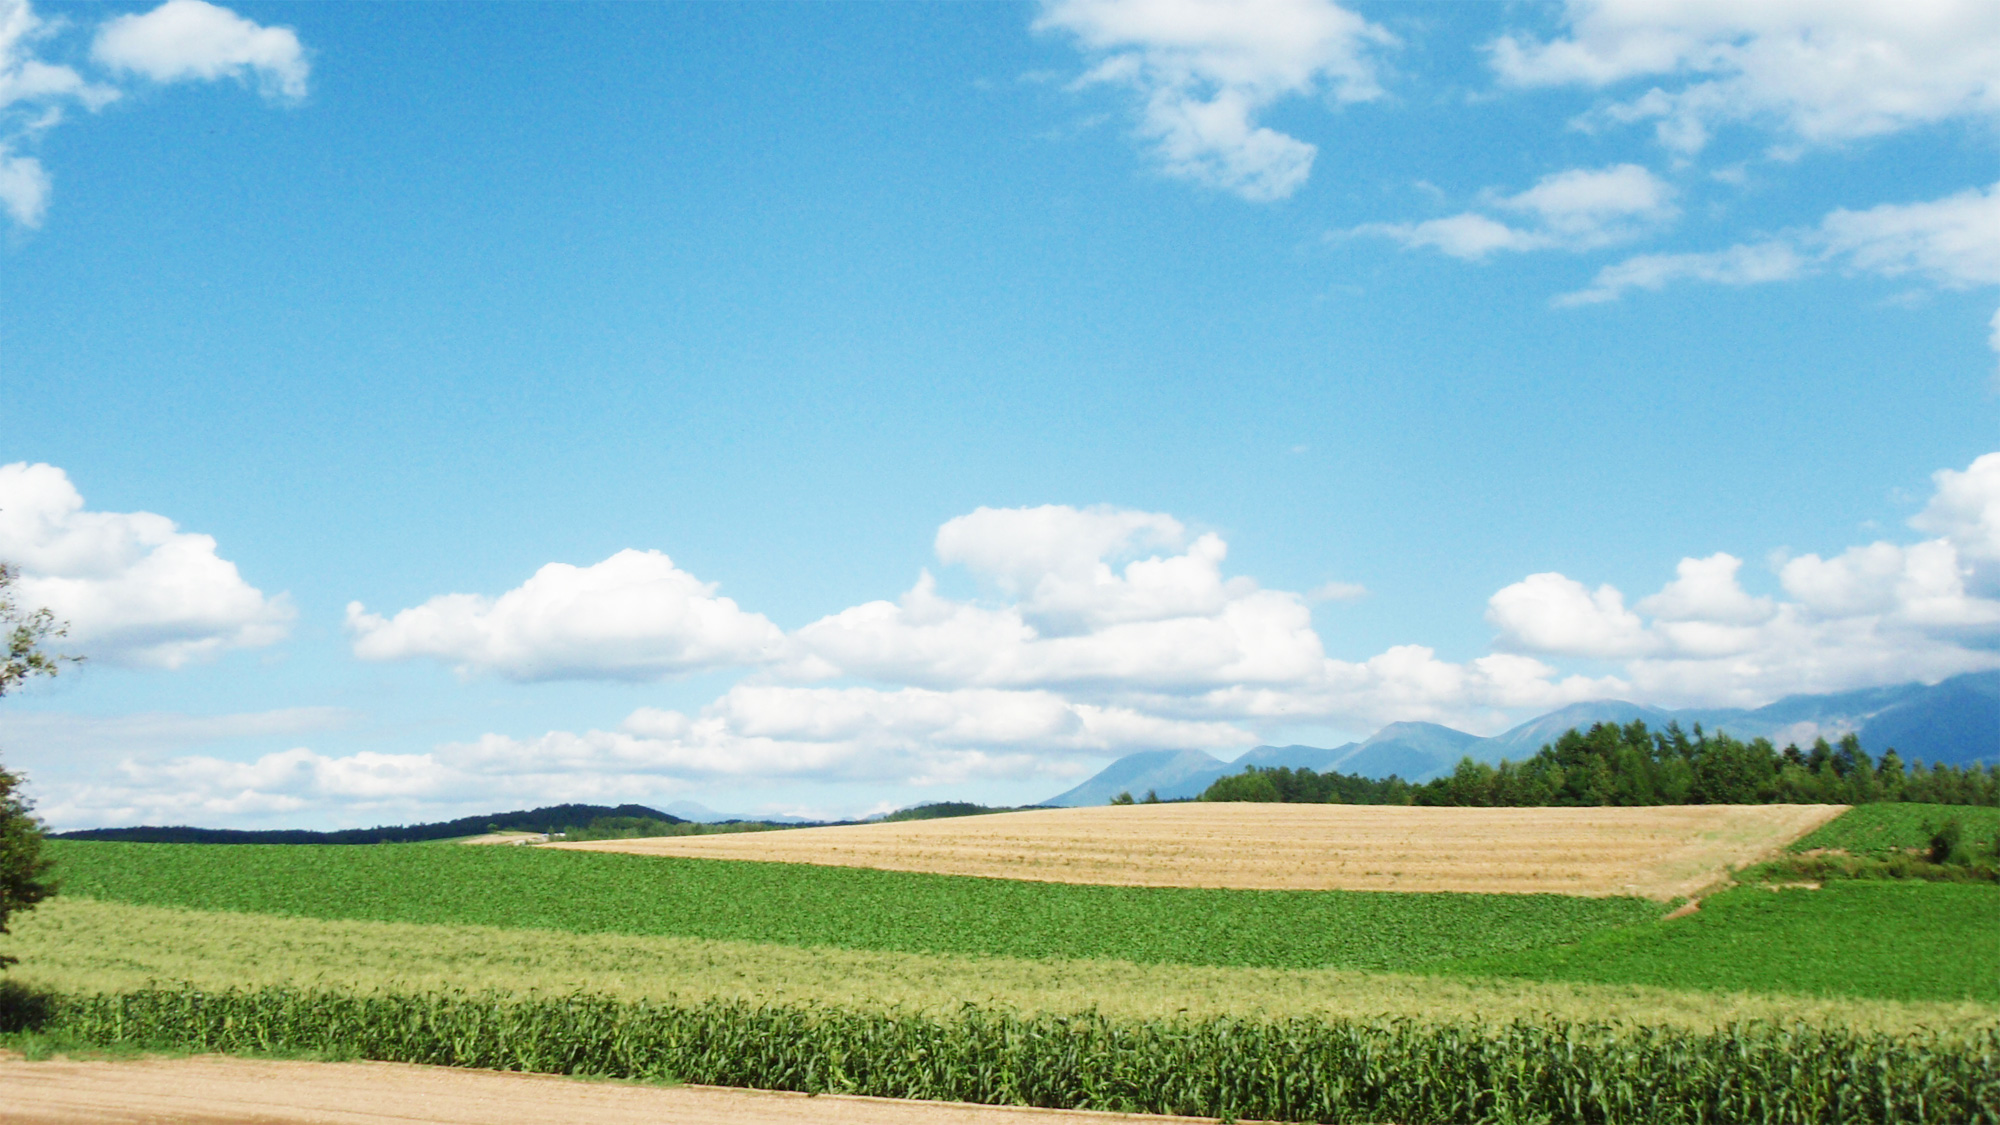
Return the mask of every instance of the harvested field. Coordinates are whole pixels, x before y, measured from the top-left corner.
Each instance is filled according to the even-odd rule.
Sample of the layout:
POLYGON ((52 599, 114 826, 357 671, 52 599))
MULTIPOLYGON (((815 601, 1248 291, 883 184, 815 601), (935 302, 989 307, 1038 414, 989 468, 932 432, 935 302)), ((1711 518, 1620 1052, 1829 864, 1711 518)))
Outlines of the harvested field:
POLYGON ((586 1121, 596 1125, 809 1125, 1111 1125, 1118 1122, 1192 1122, 1200 1119, 1013 1108, 691 1086, 670 1087, 581 1081, 554 1076, 371 1062, 328 1063, 207 1057, 98 1061, 0 1059, 0 1117, 9 1122, 61 1125, 381 1125, 427 1122, 437 1125, 486 1125, 500 1121, 586 1121))
POLYGON ((1067 883, 1257 889, 1494 892, 1669 898, 1690 895, 1845 812, 1836 805, 1678 806, 1631 808, 1463 808, 1198 802, 1047 810, 946 819, 806 829, 744 835, 652 838, 542 845, 575 850, 846 866, 1067 883))

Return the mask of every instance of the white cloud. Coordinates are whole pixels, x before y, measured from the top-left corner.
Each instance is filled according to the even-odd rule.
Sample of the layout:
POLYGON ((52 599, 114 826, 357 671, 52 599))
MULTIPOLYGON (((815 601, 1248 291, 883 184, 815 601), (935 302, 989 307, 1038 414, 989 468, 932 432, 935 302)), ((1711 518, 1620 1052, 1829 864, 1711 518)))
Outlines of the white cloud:
POLYGON ((1948 288, 2000 284, 2000 182, 1984 190, 1970 189, 1939 200, 1906 204, 1883 204, 1864 211, 1837 210, 1825 217, 1810 244, 1818 245, 1824 254, 1860 271, 1891 277, 1916 275, 1948 288))
POLYGON ((1825 216, 1818 226, 1715 252, 1638 256, 1602 269, 1587 289, 1557 299, 1559 304, 1575 305, 1614 300, 1631 288, 1657 290, 1674 281, 1689 280, 1738 285, 1788 280, 1833 269, 1890 277, 1915 276, 1947 289, 2000 284, 2000 182, 1984 190, 1971 189, 1937 200, 1903 204, 1885 204, 1861 211, 1839 209, 1825 216))
MULTIPOLYGON (((92 59, 119 77, 139 75, 158 82, 254 77, 267 97, 295 102, 306 94, 309 69, 303 48, 291 29, 263 27, 201 0, 170 0, 147 14, 115 16, 98 29, 92 59)), ((45 219, 52 190, 52 176, 32 150, 43 134, 64 121, 67 110, 75 105, 94 112, 123 96, 118 85, 88 79, 71 66, 48 62, 41 55, 44 45, 72 28, 68 22, 40 20, 27 0, 0 0, 0 206, 17 226, 35 230, 45 219)))
MULTIPOLYGON (((1091 685, 1182 691, 1240 682, 1290 682, 1309 675, 1325 661, 1305 600, 1295 593, 1263 590, 1247 578, 1225 578, 1221 571, 1227 545, 1215 534, 1198 536, 1182 553, 1133 559, 1118 571, 1106 560, 1130 544, 1105 529, 1140 514, 1050 507, 1002 512, 984 509, 947 526, 939 535, 940 556, 976 540, 976 571, 1019 599, 997 606, 942 598, 928 573, 897 602, 870 602, 806 625, 794 635, 790 672, 820 678, 841 675, 924 686, 1037 688, 1091 685), (1088 528, 1068 553, 1050 552, 1037 529, 1088 528), (1008 553, 1015 530, 1023 549, 1008 553)), ((1164 522, 1144 524, 1157 532, 1164 522)))
POLYGON ((1770 598, 1753 597, 1743 590, 1737 578, 1742 561, 1722 552, 1703 559, 1685 558, 1677 565, 1677 577, 1656 594, 1641 600, 1637 608, 1662 622, 1685 622, 1702 621, 1727 625, 1753 625, 1768 620, 1776 611, 1770 598))
POLYGON ((1501 628, 1500 645, 1537 653, 1626 660, 1621 673, 1640 697, 1652 702, 1757 705, 1782 695, 1940 678, 2000 664, 2000 493, 2000 452, 1982 456, 1965 470, 1936 473, 1937 492, 1911 525, 1937 537, 1912 544, 1872 542, 1826 558, 1813 553, 1784 561, 1778 575, 1785 599, 1751 596, 1737 581, 1741 561, 1725 553, 1680 562, 1676 579, 1637 606, 1651 621, 1625 608, 1621 593, 1608 585, 1593 591, 1560 574, 1535 575, 1493 595, 1488 618, 1501 628))
POLYGON ((1143 101, 1140 129, 1166 173, 1262 202, 1290 197, 1308 179, 1317 151, 1314 145, 1255 123, 1259 112, 1284 99, 1325 94, 1338 102, 1362 102, 1382 96, 1372 52, 1396 42, 1386 31, 1329 0, 1046 0, 1035 28, 1070 34, 1096 62, 1078 85, 1113 84, 1132 88, 1143 101))
POLYGON ((21 152, 62 120, 65 106, 74 103, 93 110, 118 97, 115 88, 87 81, 71 67, 49 63, 36 56, 37 47, 58 29, 37 17, 26 0, 0 0, 0 206, 16 224, 31 229, 38 228, 44 219, 52 186, 50 175, 37 157, 21 152))
POLYGON ((0 557, 18 565, 23 573, 16 587, 23 604, 48 608, 70 625, 62 649, 114 664, 171 669, 230 649, 270 645, 286 636, 294 613, 286 596, 269 597, 243 580, 234 564, 218 556, 213 537, 178 530, 171 520, 149 512, 115 513, 84 510, 83 499, 61 469, 45 464, 0 464, 0 557))
POLYGON ((1528 251, 1548 248, 1551 244, 1547 235, 1513 227, 1478 213, 1467 212, 1416 223, 1372 223, 1358 226, 1345 233, 1357 235, 1377 235, 1393 239, 1412 249, 1423 248, 1435 249, 1452 257, 1476 261, 1500 251, 1528 251))
POLYGON ((1528 224, 1516 227, 1474 211, 1418 223, 1364 224, 1346 233, 1389 237, 1411 248, 1431 248, 1465 260, 1480 260, 1495 252, 1552 249, 1584 251, 1628 241, 1670 223, 1679 213, 1674 204, 1675 188, 1643 167, 1627 163, 1600 169, 1573 169, 1545 176, 1532 187, 1512 196, 1487 195, 1492 209, 1528 216, 1528 224))
POLYGON ((1593 591, 1560 573, 1548 572, 1530 576, 1495 593, 1489 601, 1487 620, 1501 630, 1498 645, 1513 650, 1598 658, 1632 656, 1650 650, 1655 644, 1638 615, 1625 607, 1622 594, 1606 584, 1593 591))
MULTIPOLYGON (((1504 708, 1573 702, 1622 685, 1610 680, 1560 679, 1555 669, 1530 658, 1499 653, 1464 664, 1444 662, 1423 646, 1398 646, 1359 663, 1329 657, 1312 625, 1307 596, 1262 588, 1249 578, 1224 574, 1227 546, 1217 534, 1192 535, 1168 515, 1117 509, 984 509, 948 523, 937 538, 941 561, 961 561, 1003 597, 995 603, 943 598, 928 572, 898 602, 871 602, 813 622, 794 633, 782 674, 802 679, 852 678, 952 692, 976 689, 1056 693, 1067 699, 1146 715, 1211 723, 1289 721, 1357 724, 1415 717, 1489 728, 1504 722, 1504 708)), ((1185 732, 1163 731, 1152 745, 1186 746, 1185 732)), ((1315 594, 1353 597, 1360 588, 1337 584, 1315 594)))
POLYGON ((39 228, 44 218, 52 186, 49 176, 38 159, 13 154, 0 142, 0 205, 17 224, 30 228, 39 228))
POLYGON ((241 762, 197 754, 158 762, 128 758, 90 782, 52 786, 41 812, 57 824, 213 822, 336 807, 352 822, 390 810, 427 810, 416 815, 443 816, 442 809, 485 800, 489 807, 574 801, 667 800, 719 782, 789 780, 938 786, 977 781, 1038 779, 1068 785, 1103 757, 1163 745, 1233 750, 1249 746, 1253 737, 1229 724, 1161 718, 1122 708, 1075 703, 1048 692, 888 690, 739 685, 695 715, 641 707, 616 730, 556 731, 525 739, 493 734, 419 754, 359 753, 333 757, 300 747, 241 762))
POLYGON ((1314 602, 1329 601, 1346 601, 1357 600, 1366 596, 1370 591, 1362 584, 1338 581, 1330 581, 1313 589, 1306 594, 1307 599, 1314 602))
POLYGON ((1952 545, 1956 554, 1972 568, 1971 579, 1977 588, 1989 594, 2000 594, 2000 452, 1979 457, 1963 471, 1945 469, 1932 474, 1936 492, 1923 510, 1909 522, 1915 529, 1934 534, 1952 545))
POLYGON ((211 715, 158 712, 103 716, 47 711, 0 710, 0 747, 29 748, 41 759, 61 764, 88 763, 107 754, 122 756, 152 754, 248 738, 268 738, 331 730, 350 725, 358 716, 353 712, 337 707, 314 706, 258 712, 211 715))
POLYGON ((356 656, 381 661, 427 657, 454 664, 462 674, 494 673, 519 681, 594 678, 645 680, 708 669, 761 663, 777 656, 783 633, 763 615, 742 611, 732 599, 715 595, 716 584, 702 582, 659 552, 627 549, 589 568, 551 562, 521 585, 495 599, 469 594, 443 594, 385 619, 355 602, 346 608, 356 656))
POLYGON ((464 767, 485 770, 591 770, 609 765, 626 772, 662 773, 690 779, 751 776, 859 780, 896 780, 927 784, 977 777, 1012 778, 1049 775, 1052 765, 1165 745, 1207 748, 1243 747, 1252 737, 1226 724, 1164 718, 1121 707, 1079 703, 1047 691, 832 688, 740 684, 695 715, 647 708, 631 714, 617 733, 557 734, 526 742, 490 736, 476 745, 451 749, 447 757, 464 767))
POLYGON ((45 107, 71 99, 94 109, 118 97, 116 89, 88 82, 73 68, 44 61, 35 54, 35 47, 59 29, 36 16, 27 0, 0 0, 0 110, 24 104, 45 107))
POLYGON ((101 26, 92 48, 92 58, 113 71, 139 75, 158 83, 254 77, 266 97, 296 100, 306 96, 310 67, 299 39, 290 28, 262 26, 227 9, 198 0, 169 0, 150 12, 116 17, 101 26))
POLYGON ((1547 40, 1521 35, 1504 35, 1490 46, 1491 63, 1503 81, 1518 86, 1579 85, 1601 88, 1645 80, 1658 83, 1636 97, 1604 107, 1601 119, 1615 122, 1655 121, 1660 142, 1683 153, 1700 150, 1717 127, 1734 122, 1768 124, 1805 143, 1825 144, 1878 135, 1951 119, 2000 117, 2000 7, 1987 0, 1906 0, 1881 4, 1862 0, 1763 0, 1757 3, 1664 3, 1659 0, 1568 0, 1563 19, 1567 34, 1547 40))
MULTIPOLYGON (((1988 341, 1989 345, 1994 352, 2000 355, 2000 309, 1997 309, 1990 323, 1991 332, 1988 341)), ((2000 388, 2000 368, 1996 368, 1995 379, 1996 388, 2000 388)))
MULTIPOLYGON (((525 678, 560 670, 606 678, 651 676, 688 659, 690 638, 726 651, 742 631, 746 655, 772 661, 697 712, 640 707, 614 729, 485 736, 420 753, 327 755, 301 747, 238 763, 206 755, 134 760, 51 790, 43 811, 60 824, 240 820, 338 808, 347 822, 425 818, 558 801, 666 801, 716 787, 1068 783, 1108 757, 1143 749, 1196 748, 1226 755, 1260 740, 1259 729, 1307 724, 1357 727, 1418 718, 1487 733, 1567 703, 1612 697, 1667 704, 1759 705, 1786 694, 1903 682, 2000 665, 2000 452, 1934 475, 1935 493, 1911 524, 1932 538, 1780 560, 1776 596, 1744 590, 1739 559, 1726 553, 1683 559, 1662 589, 1631 604, 1620 590, 1548 571, 1507 586, 1489 600, 1497 651, 1458 663, 1410 643, 1355 661, 1326 656, 1304 598, 1225 573, 1226 543, 1164 514, 1113 508, 979 509, 940 528, 937 555, 985 584, 980 600, 945 598, 927 573, 900 601, 856 605, 775 642, 768 622, 726 605, 703 585, 661 555, 627 551, 594 568, 548 568, 500 600, 433 599, 437 620, 373 621, 384 643, 433 644, 435 655, 525 678), (593 631, 609 620, 631 623, 623 640, 593 631), (717 634, 683 629, 698 620, 734 623, 717 634)), ((179 748, 187 737, 267 735, 329 717, 279 714, 203 720, 145 715, 88 735, 136 738, 142 751, 179 748)))
MULTIPOLYGON (((377 810, 408 810, 427 801, 462 799, 466 775, 441 763, 434 754, 386 754, 369 751, 333 758, 303 747, 267 754, 247 763, 208 756, 188 756, 157 762, 127 759, 90 782, 48 786, 36 812, 56 827, 134 824, 211 826, 221 822, 296 814, 304 810, 338 807, 352 815, 377 810)), ((510 797, 533 800, 533 793, 517 789, 510 797)))
POLYGON ((1555 298, 1558 306, 1572 306, 1613 301, 1632 288, 1658 291, 1674 281, 1691 280, 1730 285, 1748 285, 1795 279, 1813 271, 1813 262, 1789 244, 1778 241, 1741 245, 1714 252, 1638 255, 1600 270, 1589 288, 1555 298))

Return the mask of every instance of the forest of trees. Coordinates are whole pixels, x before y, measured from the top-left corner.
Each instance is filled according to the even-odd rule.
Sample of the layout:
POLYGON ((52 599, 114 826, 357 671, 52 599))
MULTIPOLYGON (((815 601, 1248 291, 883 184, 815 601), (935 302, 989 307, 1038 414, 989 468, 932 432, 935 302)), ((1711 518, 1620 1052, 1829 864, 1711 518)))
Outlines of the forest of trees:
POLYGON ((1806 751, 1793 744, 1780 751, 1766 738, 1741 741, 1721 732, 1706 734, 1698 723, 1690 734, 1674 723, 1656 732, 1637 720, 1629 725, 1596 724, 1587 731, 1572 729, 1525 761, 1491 765, 1464 758, 1451 774, 1422 784, 1282 768, 1253 768, 1214 782, 1199 799, 1213 801, 1274 801, 1457 806, 1598 806, 1611 805, 1920 802, 2000 806, 2000 770, 1975 764, 1963 768, 1903 761, 1892 747, 1875 761, 1851 732, 1834 745, 1821 737, 1806 751))

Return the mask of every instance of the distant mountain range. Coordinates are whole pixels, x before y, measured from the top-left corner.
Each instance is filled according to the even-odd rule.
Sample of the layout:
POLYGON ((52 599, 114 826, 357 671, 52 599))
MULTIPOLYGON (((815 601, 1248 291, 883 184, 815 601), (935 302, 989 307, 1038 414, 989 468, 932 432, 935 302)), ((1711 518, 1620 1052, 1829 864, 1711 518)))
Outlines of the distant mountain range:
POLYGON ((1217 779, 1250 766, 1304 768, 1380 778, 1394 775, 1420 782, 1449 772, 1464 756, 1491 763, 1528 758, 1566 731, 1603 722, 1628 723, 1638 718, 1657 730, 1673 721, 1742 738, 1768 737, 1780 745, 1855 732, 1873 755, 1894 747, 1904 759, 1958 765, 2000 762, 2000 671, 1963 674, 1930 686, 1918 683, 1829 694, 1790 696, 1758 709, 1664 709, 1615 700, 1572 704, 1488 738, 1428 722, 1392 723, 1365 740, 1333 748, 1259 746, 1228 763, 1195 749, 1148 751, 1125 755, 1080 785, 1042 803, 1062 807, 1102 804, 1126 790, 1139 798, 1152 789, 1162 800, 1195 797, 1217 779))
POLYGON ((802 825, 819 823, 808 818, 786 815, 772 815, 758 816, 743 814, 718 812, 690 799, 668 803, 664 811, 682 820, 707 824, 735 822, 749 822, 802 825))

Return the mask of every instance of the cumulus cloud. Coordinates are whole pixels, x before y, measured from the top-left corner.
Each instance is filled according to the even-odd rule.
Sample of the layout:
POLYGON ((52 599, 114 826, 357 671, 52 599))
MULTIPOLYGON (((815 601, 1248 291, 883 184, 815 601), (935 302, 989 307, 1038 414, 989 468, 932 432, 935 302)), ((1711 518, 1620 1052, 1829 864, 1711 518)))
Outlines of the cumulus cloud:
POLYGON ((1534 574, 1501 590, 1490 598, 1486 619, 1500 629, 1499 646, 1519 651, 1604 658, 1639 655, 1655 646, 1640 617, 1625 607, 1622 593, 1605 584, 1594 591, 1557 572, 1534 574))
POLYGON ((139 75, 159 83, 194 80, 212 81, 227 77, 242 80, 253 78, 267 97, 297 100, 306 96, 310 67, 296 33, 291 28, 263 26, 203 0, 169 0, 148 13, 119 16, 102 25, 93 43, 92 58, 114 72, 139 75))
MULTIPOLYGON (((1048 507, 981 510, 947 523, 937 538, 940 561, 964 565, 998 597, 986 601, 944 598, 928 572, 898 600, 865 603, 798 629, 779 673, 798 679, 858 679, 951 692, 978 689, 1056 693, 1070 700, 1177 720, 1234 724, 1285 721, 1366 724, 1416 717, 1491 729, 1507 708, 1572 702, 1622 687, 1616 680, 1568 677, 1535 659, 1502 653, 1461 664, 1440 660, 1430 648, 1403 645, 1358 662, 1329 657, 1312 624, 1309 596, 1264 588, 1246 576, 1226 574, 1227 544, 1215 533, 1194 535, 1170 516, 1123 509, 1048 507)), ((1182 740, 1190 731, 1168 727, 1154 746, 1206 745, 1182 740)), ((1356 596, 1360 588, 1336 584, 1314 596, 1356 596)))
POLYGON ((795 633, 789 666, 794 675, 823 678, 840 675, 918 685, 1029 688, 1098 685, 1177 691, 1240 682, 1289 682, 1308 674, 1325 660, 1304 599, 1295 593, 1263 590, 1248 578, 1223 576, 1227 545, 1213 533, 1197 537, 1178 553, 1148 555, 1115 567, 1111 562, 1141 534, 1181 538, 1180 525, 1158 514, 1051 507, 1003 511, 984 509, 950 523, 939 533, 939 554, 947 561, 959 559, 1013 599, 996 605, 942 598, 928 572, 898 602, 868 602, 812 623, 795 633))
POLYGON ((1523 652, 1625 661, 1621 673, 1640 696, 1654 702, 1758 705, 1782 695, 1926 679, 2000 666, 2000 452, 1979 457, 1966 470, 1940 470, 1933 499, 1910 524, 1936 537, 1911 544, 1877 541, 1827 557, 1811 554, 1785 560, 1777 575, 1784 597, 1752 596, 1738 582, 1741 560, 1726 554, 1681 560, 1674 581, 1628 610, 1621 593, 1608 585, 1593 591, 1563 574, 1536 574, 1493 595, 1487 618, 1500 629, 1497 645, 1523 652))
POLYGON ((115 87, 88 81, 72 67, 47 62, 38 56, 38 47, 60 29, 36 16, 27 0, 0 0, 0 205, 17 225, 33 229, 42 225, 52 187, 51 178, 39 159, 22 151, 36 143, 42 134, 62 121, 67 106, 78 105, 94 110, 119 96, 115 87))
POLYGON ((1342 103, 1367 101, 1382 96, 1373 53, 1396 42, 1388 32, 1329 0, 1046 0, 1035 29, 1069 34, 1096 62, 1076 85, 1118 85, 1132 90, 1142 102, 1140 133, 1167 174, 1231 192, 1254 202, 1288 198, 1308 179, 1317 151, 1316 146, 1256 123, 1259 113, 1285 98, 1325 96, 1342 103))
POLYGON ((462 674, 493 673, 518 681, 598 678, 644 680, 721 667, 757 664, 777 657, 783 633, 762 615, 745 611, 657 551, 625 550, 589 568, 554 562, 543 567, 520 586, 495 598, 456 593, 438 596, 387 618, 367 612, 361 602, 350 603, 345 613, 357 657, 381 661, 425 657, 453 664, 462 674))
POLYGON ((9 710, 0 713, 0 747, 32 747, 36 755, 68 762, 103 757, 168 752, 244 739, 283 737, 342 728, 359 717, 353 712, 337 707, 315 706, 256 712, 210 715, 158 712, 110 716, 85 715, 61 712, 9 710))
POLYGON ((419 754, 358 753, 334 757, 299 747, 240 763, 202 754, 152 762, 128 758, 89 783, 56 786, 41 811, 56 823, 122 823, 253 818, 309 808, 341 807, 353 819, 375 811, 466 803, 664 800, 716 783, 781 779, 932 786, 977 781, 1040 779, 1067 784, 1104 756, 1166 745, 1232 750, 1250 745, 1251 736, 1229 724, 1160 718, 1124 708, 1080 704, 1048 692, 896 690, 740 685, 695 714, 651 708, 637 709, 617 730, 553 731, 526 739, 493 734, 419 754))
MULTIPOLYGON (((626 551, 592 568, 551 566, 501 598, 442 597, 385 621, 356 608, 357 646, 383 645, 382 655, 427 655, 521 679, 568 675, 630 680, 721 662, 760 663, 750 676, 699 710, 639 707, 613 729, 488 735, 415 754, 325 754, 299 747, 240 763, 203 755, 126 762, 54 791, 44 810, 61 823, 248 818, 339 807, 351 821, 531 802, 669 800, 707 788, 788 783, 862 786, 1071 781, 1108 757, 1143 749, 1198 748, 1225 756, 1262 740, 1260 730, 1302 724, 1361 727, 1417 718, 1487 733, 1568 703, 1613 697, 1663 704, 1758 705, 1787 694, 1929 679, 2000 665, 2000 452, 1934 474, 1935 493, 1910 523, 1929 538, 1784 559, 1769 595, 1745 589, 1740 558, 1724 553, 1683 559, 1660 590, 1638 599, 1552 571, 1528 576, 1489 599, 1496 651, 1460 662, 1408 643, 1357 660, 1330 656, 1310 623, 1308 598, 1226 573, 1227 543, 1163 513, 1104 507, 980 508, 939 528, 938 563, 963 568, 981 589, 974 598, 945 597, 927 572, 901 599, 857 605, 784 636, 653 552, 626 551)), ((290 713, 233 718, 216 737, 267 734, 331 717, 290 713)), ((132 729, 162 749, 203 723, 147 720, 132 729)))
POLYGON ((1654 121, 1659 141, 1680 152, 1699 151, 1719 126, 1736 122, 1772 125, 1803 144, 1838 143, 1956 118, 1991 119, 2000 115, 2000 8, 1985 0, 1902 0, 1894 5, 1851 0, 1768 0, 1758 3, 1660 3, 1653 0, 1568 0, 1563 16, 1564 33, 1548 39, 1517 33, 1502 36, 1489 46, 1491 64, 1503 82, 1518 86, 1578 85, 1601 88, 1644 82, 1653 84, 1641 94, 1603 107, 1597 118, 1611 123, 1654 121))
POLYGON ((1509 197, 1486 193, 1490 208, 1524 217, 1518 226, 1473 211, 1422 222, 1364 224, 1345 233, 1388 237, 1410 248, 1432 248, 1451 256, 1477 261, 1497 252, 1554 249, 1584 251, 1628 241, 1667 224, 1679 214, 1672 186, 1641 166, 1627 163, 1601 169, 1573 169, 1545 176, 1532 187, 1509 197))
POLYGON ((425 801, 462 798, 465 775, 441 763, 434 754, 387 754, 369 751, 334 757, 301 747, 263 755, 247 763, 199 754, 160 761, 126 759, 91 781, 49 787, 36 812, 54 825, 183 824, 205 825, 288 814, 316 808, 339 807, 352 813, 418 807, 425 801))
POLYGON ((647 708, 632 713, 617 732, 554 733, 529 741, 490 736, 476 743, 446 749, 447 760, 468 769, 511 773, 526 769, 588 772, 606 768, 695 779, 780 776, 826 780, 902 781, 926 784, 975 778, 1018 778, 1048 774, 1056 764, 1166 745, 1209 748, 1244 747, 1251 737, 1227 724, 1160 718, 1125 708, 1081 703, 1044 691, 841 688, 740 684, 696 714, 647 708))
POLYGON ((85 510, 83 498, 61 469, 45 464, 0 464, 0 557, 22 568, 17 590, 23 604, 48 608, 70 625, 63 649, 112 664, 170 669, 232 649, 266 646, 286 636, 295 613, 285 595, 268 596, 242 579, 235 565, 219 556, 213 537, 182 531, 167 517, 145 512, 117 513, 85 510))
MULTIPOLYGON (((310 67, 296 34, 289 29, 262 26, 202 0, 169 0, 151 12, 113 17, 98 29, 90 58, 115 78, 143 77, 159 83, 253 77, 267 98, 293 102, 305 96, 310 67)), ((0 0, 0 206, 15 224, 32 230, 44 222, 52 190, 52 176, 32 150, 44 133, 64 121, 67 110, 78 106, 93 112, 118 99, 123 91, 113 82, 90 79, 71 66, 49 62, 41 56, 45 44, 70 30, 70 24, 39 19, 27 0, 0 0)))

